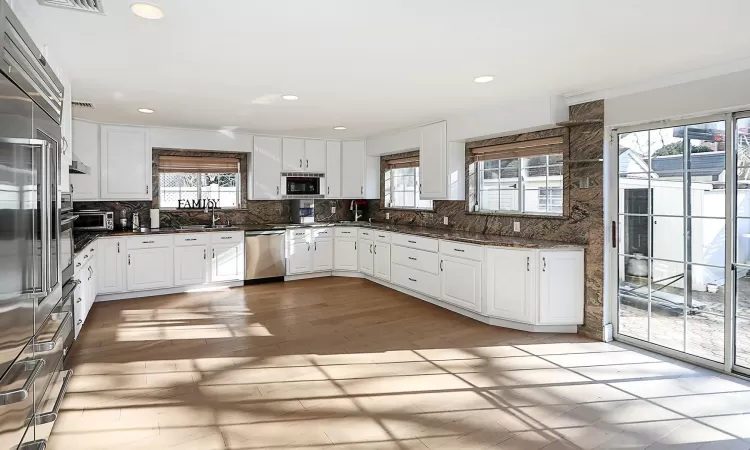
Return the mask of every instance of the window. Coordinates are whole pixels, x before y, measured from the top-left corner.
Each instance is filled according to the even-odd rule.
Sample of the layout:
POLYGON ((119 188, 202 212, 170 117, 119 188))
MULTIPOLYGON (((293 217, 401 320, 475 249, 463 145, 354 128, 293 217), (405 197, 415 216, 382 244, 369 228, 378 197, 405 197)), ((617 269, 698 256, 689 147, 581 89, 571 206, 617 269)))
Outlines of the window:
POLYGON ((388 161, 389 167, 385 174, 385 203, 389 208, 418 209, 431 210, 433 205, 431 200, 422 200, 419 196, 419 178, 420 170, 418 166, 418 157, 414 157, 388 161))
POLYGON ((175 209, 187 202, 201 204, 205 200, 215 200, 218 208, 229 209, 238 208, 240 204, 240 182, 239 159, 232 157, 200 157, 178 156, 160 156, 159 164, 160 208, 167 209, 175 209))
POLYGON ((477 177, 475 210, 489 212, 528 213, 532 214, 563 215, 563 154, 564 136, 474 149, 472 155, 476 165, 477 177))

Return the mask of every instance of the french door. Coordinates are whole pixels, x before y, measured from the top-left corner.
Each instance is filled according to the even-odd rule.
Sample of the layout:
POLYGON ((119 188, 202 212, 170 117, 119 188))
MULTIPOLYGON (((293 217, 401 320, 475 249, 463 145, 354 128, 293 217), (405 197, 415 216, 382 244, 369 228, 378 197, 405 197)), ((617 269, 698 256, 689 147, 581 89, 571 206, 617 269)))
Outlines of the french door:
POLYGON ((610 285, 614 293, 613 321, 615 338, 629 343, 722 370, 750 374, 750 113, 710 117, 701 120, 677 121, 612 131, 613 157, 609 159, 610 201, 618 210, 610 212, 614 232, 610 262, 610 285))

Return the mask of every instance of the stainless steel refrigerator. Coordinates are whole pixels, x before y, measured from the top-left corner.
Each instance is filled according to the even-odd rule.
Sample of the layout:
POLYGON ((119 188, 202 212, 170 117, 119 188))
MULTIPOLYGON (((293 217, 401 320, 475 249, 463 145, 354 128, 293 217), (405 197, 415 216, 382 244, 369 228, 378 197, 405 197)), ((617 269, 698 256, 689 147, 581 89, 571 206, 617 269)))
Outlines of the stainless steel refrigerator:
POLYGON ((37 429, 49 416, 43 416, 43 404, 62 365, 62 360, 52 349, 57 348, 57 341, 45 341, 58 324, 55 320, 62 318, 54 312, 61 300, 61 270, 59 260, 60 193, 58 187, 60 160, 62 85, 5 1, 0 0, 0 30, 3 34, 0 68, 0 450, 23 448, 43 448, 46 436, 40 436, 37 429))

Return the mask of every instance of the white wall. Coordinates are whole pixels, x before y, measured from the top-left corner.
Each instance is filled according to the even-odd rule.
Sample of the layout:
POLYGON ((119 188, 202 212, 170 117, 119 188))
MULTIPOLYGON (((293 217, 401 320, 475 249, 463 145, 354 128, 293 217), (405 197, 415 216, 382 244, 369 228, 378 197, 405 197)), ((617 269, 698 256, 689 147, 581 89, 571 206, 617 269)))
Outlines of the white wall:
POLYGON ((605 99, 605 126, 623 126, 651 122, 661 120, 713 114, 736 109, 750 109, 750 69, 737 72, 660 88, 605 99))
POLYGON ((158 148, 192 149, 222 151, 243 152, 252 152, 252 135, 223 130, 214 131, 172 128, 159 128, 155 127, 150 129, 152 147, 158 148))

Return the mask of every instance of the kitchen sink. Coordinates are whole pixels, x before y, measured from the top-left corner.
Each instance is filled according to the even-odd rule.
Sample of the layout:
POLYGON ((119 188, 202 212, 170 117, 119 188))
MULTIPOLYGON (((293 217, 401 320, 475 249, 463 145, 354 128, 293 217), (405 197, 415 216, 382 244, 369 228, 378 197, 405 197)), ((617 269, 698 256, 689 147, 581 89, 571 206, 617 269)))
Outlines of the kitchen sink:
POLYGON ((238 229, 237 227, 228 225, 216 225, 213 227, 206 225, 181 225, 176 227, 179 230, 196 230, 213 229, 234 230, 238 229))

